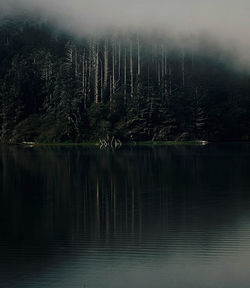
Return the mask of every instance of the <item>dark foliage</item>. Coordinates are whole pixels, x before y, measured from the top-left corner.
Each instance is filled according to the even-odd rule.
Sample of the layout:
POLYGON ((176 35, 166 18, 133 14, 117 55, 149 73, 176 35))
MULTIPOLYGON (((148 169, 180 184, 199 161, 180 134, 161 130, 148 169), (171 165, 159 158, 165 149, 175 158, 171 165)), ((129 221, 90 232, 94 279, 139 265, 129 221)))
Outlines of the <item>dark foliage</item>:
POLYGON ((134 141, 153 140, 158 141, 203 139, 215 141, 250 140, 250 77, 249 73, 234 69, 230 64, 230 56, 222 55, 215 47, 213 52, 184 52, 163 40, 134 35, 74 40, 68 36, 54 34, 47 25, 13 20, 0 25, 0 141, 13 143, 27 141, 52 142, 75 142, 95 140, 108 136, 114 136, 124 141, 134 141))

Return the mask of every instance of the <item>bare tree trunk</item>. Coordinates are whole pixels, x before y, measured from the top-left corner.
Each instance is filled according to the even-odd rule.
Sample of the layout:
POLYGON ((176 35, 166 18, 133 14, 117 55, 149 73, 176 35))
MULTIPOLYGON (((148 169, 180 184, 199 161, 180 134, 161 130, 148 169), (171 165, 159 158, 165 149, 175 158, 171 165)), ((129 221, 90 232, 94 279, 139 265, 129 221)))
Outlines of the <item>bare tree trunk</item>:
POLYGON ((104 46, 104 88, 106 91, 108 84, 108 42, 106 39, 104 46))
POLYGON ((141 69, 140 56, 140 42, 138 37, 137 42, 137 48, 138 52, 137 50, 138 54, 138 75, 139 77, 141 73, 141 69))
POLYGON ((150 93, 149 84, 149 63, 147 66, 147 98, 149 101, 149 93, 150 95, 149 91, 150 93))
POLYGON ((124 91, 125 103, 126 101, 127 85, 127 50, 125 46, 124 62, 124 91))
POLYGON ((161 57, 162 55, 161 59, 162 57, 161 62, 162 62, 161 65, 161 76, 163 79, 164 75, 164 62, 165 64, 164 60, 164 56, 163 45, 162 46, 162 53, 161 57))
POLYGON ((82 66, 82 91, 84 98, 84 109, 88 108, 87 107, 86 90, 86 79, 85 68, 86 70, 85 63, 85 59, 86 55, 85 54, 85 50, 84 50, 82 66))
POLYGON ((132 48, 132 39, 130 42, 130 69, 131 85, 131 98, 133 98, 134 91, 133 90, 133 58, 132 51, 133 53, 132 48))
POLYGON ((168 87, 166 86, 168 86, 167 83, 167 60, 166 49, 165 47, 164 56, 164 93, 167 99, 167 103, 169 103, 168 87))
POLYGON ((77 48, 75 48, 75 77, 78 77, 78 55, 77 48))
POLYGON ((88 64, 88 92, 87 94, 89 98, 92 102, 92 99, 90 99, 91 95, 92 97, 93 77, 93 67, 94 63, 93 63, 94 58, 93 45, 93 41, 89 41, 89 47, 88 64))
POLYGON ((100 81, 100 85, 101 87, 100 86, 101 96, 101 103, 103 103, 103 91, 104 93, 103 88, 103 64, 101 60, 100 59, 101 68, 100 75, 101 73, 100 77, 101 77, 100 81))
POLYGON ((169 66, 169 96, 172 96, 172 69, 170 63, 169 66))
POLYGON ((112 86, 112 77, 110 74, 110 107, 112 104, 113 99, 111 98, 113 98, 112 95, 112 89, 113 91, 112 86))
POLYGON ((113 43, 112 56, 112 94, 115 94, 115 43, 113 43))
POLYGON ((118 56, 119 60, 118 58, 119 62, 118 63, 118 67, 119 73, 118 71, 119 79, 120 81, 121 77, 121 44, 119 40, 118 56))
POLYGON ((165 65, 164 74, 166 77, 167 73, 167 53, 165 49, 165 55, 164 56, 165 60, 163 61, 165 61, 165 65))
POLYGON ((161 73, 160 64, 157 60, 157 64, 158 76, 158 84, 160 87, 161 83, 161 73))
POLYGON ((95 102, 98 103, 99 101, 99 92, 98 90, 99 79, 98 75, 99 77, 99 49, 98 44, 94 44, 96 45, 95 49, 96 47, 95 58, 95 102))

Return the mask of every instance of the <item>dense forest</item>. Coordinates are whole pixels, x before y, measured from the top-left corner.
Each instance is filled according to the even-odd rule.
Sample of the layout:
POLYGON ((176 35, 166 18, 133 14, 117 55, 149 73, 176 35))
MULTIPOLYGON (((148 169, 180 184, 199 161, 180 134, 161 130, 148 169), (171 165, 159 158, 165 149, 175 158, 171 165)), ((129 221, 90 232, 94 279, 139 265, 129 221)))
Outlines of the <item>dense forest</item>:
POLYGON ((75 142, 96 141, 108 136, 113 136, 123 141, 182 141, 200 139, 212 141, 250 141, 250 73, 235 66, 233 56, 225 53, 208 41, 201 41, 199 48, 185 43, 173 44, 170 39, 156 33, 113 33, 113 35, 88 35, 78 38, 56 31, 48 24, 31 20, 9 19, 1 23, 0 30, 0 134, 1 142, 18 143, 25 141, 46 142, 75 142))

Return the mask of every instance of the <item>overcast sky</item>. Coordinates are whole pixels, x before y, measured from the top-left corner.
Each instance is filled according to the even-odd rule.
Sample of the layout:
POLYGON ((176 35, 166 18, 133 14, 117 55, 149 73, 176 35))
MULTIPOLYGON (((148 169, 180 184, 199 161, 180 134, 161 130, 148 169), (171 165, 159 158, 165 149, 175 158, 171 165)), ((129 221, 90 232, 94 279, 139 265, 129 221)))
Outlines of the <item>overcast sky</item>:
POLYGON ((0 0, 0 7, 2 14, 7 12, 11 13, 23 9, 31 12, 37 11, 49 18, 54 20, 58 25, 75 33, 80 34, 86 32, 100 32, 109 28, 130 29, 143 29, 148 30, 155 28, 179 35, 184 34, 184 35, 206 33, 227 45, 231 44, 238 48, 243 52, 250 51, 250 0, 0 0))

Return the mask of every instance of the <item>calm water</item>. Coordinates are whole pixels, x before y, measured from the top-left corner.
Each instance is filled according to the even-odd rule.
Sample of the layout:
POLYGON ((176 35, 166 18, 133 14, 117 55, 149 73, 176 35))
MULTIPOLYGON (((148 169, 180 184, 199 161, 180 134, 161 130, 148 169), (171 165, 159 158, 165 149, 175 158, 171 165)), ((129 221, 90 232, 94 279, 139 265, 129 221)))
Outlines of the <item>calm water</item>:
POLYGON ((0 147, 0 288, 21 288, 25 287, 44 288, 145 288, 196 288, 204 287, 250 288, 250 144, 220 145, 150 148, 124 148, 116 152, 101 151, 96 148, 68 147, 61 148, 39 147, 41 148, 0 147))

